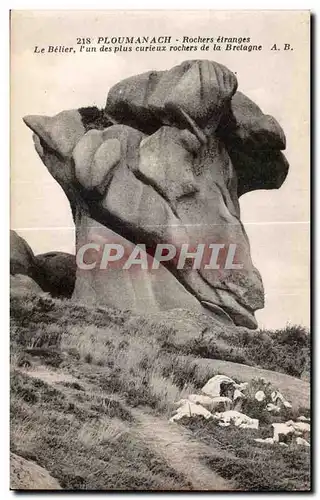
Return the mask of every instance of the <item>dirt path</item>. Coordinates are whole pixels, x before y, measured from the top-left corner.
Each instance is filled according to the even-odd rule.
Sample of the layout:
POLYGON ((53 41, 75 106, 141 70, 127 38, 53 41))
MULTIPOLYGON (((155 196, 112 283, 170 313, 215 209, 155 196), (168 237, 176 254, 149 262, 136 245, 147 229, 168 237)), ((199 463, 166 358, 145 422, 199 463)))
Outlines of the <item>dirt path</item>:
POLYGON ((48 384, 52 384, 65 382, 70 383, 79 383, 79 380, 72 376, 67 373, 56 371, 51 370, 44 366, 40 365, 39 367, 35 367, 31 369, 19 368, 20 373, 22 373, 30 377, 36 378, 40 379, 48 384))
MULTIPOLYGON (((146 443, 151 449, 162 456, 166 461, 177 473, 182 474, 191 482, 193 490, 204 491, 226 490, 229 491, 235 489, 230 481, 225 480, 200 461, 202 457, 212 455, 213 450, 204 444, 194 439, 191 432, 187 429, 176 423, 170 423, 165 417, 158 417, 148 413, 147 410, 127 407, 135 419, 135 423, 132 428, 132 432, 137 433, 142 441, 146 443)), ((62 382, 74 382, 78 380, 69 374, 65 374, 58 371, 52 371, 44 367, 38 367, 32 370, 22 369, 19 371, 29 376, 39 378, 51 385, 62 382)), ((94 387, 81 381, 82 385, 86 386, 85 389, 95 393, 94 387)), ((111 395, 116 399, 116 394, 111 395)))
POLYGON ((212 449, 201 443, 193 439, 191 432, 176 423, 171 423, 163 418, 153 416, 139 409, 130 409, 136 420, 136 431, 140 433, 142 439, 168 462, 168 464, 178 472, 184 475, 192 484, 194 490, 205 491, 220 490, 234 490, 231 482, 225 480, 200 461, 200 457, 212 454, 212 449))
MULTIPOLYGON (((231 482, 224 479, 207 466, 201 459, 205 456, 219 455, 227 452, 218 448, 215 450, 196 440, 189 430, 177 423, 170 423, 166 417, 159 417, 148 413, 148 409, 127 408, 136 420, 132 426, 131 431, 137 433, 142 441, 146 443, 149 448, 163 457, 166 461, 177 473, 182 474, 189 480, 194 490, 201 491, 233 491, 237 488, 231 482)), ((261 375, 280 389, 283 393, 293 404, 308 405, 310 388, 308 383, 290 376, 239 364, 217 360, 197 360, 198 367, 206 372, 218 372, 226 374, 231 377, 237 377, 245 381, 261 375)), ((40 367, 30 370, 20 370, 30 376, 40 378, 51 385, 63 382, 80 382, 70 374, 40 367)), ((85 390, 93 394, 101 395, 102 391, 96 392, 96 388, 93 384, 82 379, 81 384, 85 390)), ((72 391, 69 387, 62 389, 72 397, 72 391)), ((112 393, 112 399, 120 400, 119 395, 112 393)), ((108 398, 111 394, 102 393, 108 398)), ((122 397, 121 403, 126 406, 122 397)))

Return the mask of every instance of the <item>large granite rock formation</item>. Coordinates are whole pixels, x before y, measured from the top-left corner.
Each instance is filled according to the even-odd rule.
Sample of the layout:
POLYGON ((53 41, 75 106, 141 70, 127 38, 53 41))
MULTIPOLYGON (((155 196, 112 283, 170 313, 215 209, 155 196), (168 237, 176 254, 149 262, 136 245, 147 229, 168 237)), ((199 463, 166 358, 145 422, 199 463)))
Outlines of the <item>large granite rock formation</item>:
POLYGON ((144 243, 150 256, 158 243, 171 244, 180 249, 182 244, 189 244, 189 249, 195 249, 198 244, 237 244, 235 261, 242 264, 243 269, 205 269, 205 261, 199 269, 192 269, 190 264, 178 270, 174 261, 169 261, 156 270, 144 269, 125 270, 116 266, 103 270, 96 268, 87 272, 78 268, 74 296, 85 301, 150 312, 174 308, 185 308, 197 311, 203 309, 237 325, 256 328, 255 311, 264 306, 264 292, 260 275, 252 263, 248 238, 240 219, 239 196, 252 190, 279 188, 287 176, 288 164, 281 151, 285 146, 284 132, 274 118, 264 114, 256 104, 237 90, 237 79, 231 71, 216 62, 197 60, 185 62, 167 71, 152 71, 121 81, 109 90, 105 109, 89 108, 64 111, 53 117, 28 116, 23 119, 34 133, 35 148, 45 165, 69 198, 76 227, 77 251, 86 243, 121 243, 129 254, 136 244, 144 243))

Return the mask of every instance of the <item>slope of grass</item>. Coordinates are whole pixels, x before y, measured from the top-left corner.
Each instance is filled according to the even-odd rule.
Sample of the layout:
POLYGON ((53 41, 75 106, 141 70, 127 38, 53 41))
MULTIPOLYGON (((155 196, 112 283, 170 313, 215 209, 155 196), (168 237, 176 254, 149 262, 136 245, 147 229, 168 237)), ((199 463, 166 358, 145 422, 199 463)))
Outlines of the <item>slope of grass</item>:
POLYGON ((306 328, 298 325, 288 325, 284 328, 272 331, 270 330, 262 330, 254 331, 241 328, 234 330, 222 328, 218 330, 214 336, 209 328, 199 337, 190 342, 185 348, 186 351, 206 358, 221 359, 246 364, 284 373, 296 377, 301 377, 302 374, 309 372, 310 368, 309 362, 310 358, 310 335, 306 328))
MULTIPOLYGON (((148 346, 152 353, 145 356, 153 367, 152 358, 156 358, 159 350, 173 354, 183 354, 198 357, 236 362, 284 373, 297 377, 310 371, 310 334, 303 326, 287 326, 283 329, 274 331, 264 330, 253 331, 242 328, 235 328, 221 324, 203 315, 191 315, 192 328, 190 330, 190 313, 181 310, 182 324, 178 329, 173 315, 164 313, 161 318, 135 316, 132 312, 105 308, 91 308, 65 300, 52 299, 48 296, 40 296, 30 295, 28 299, 17 294, 12 296, 11 303, 12 331, 11 341, 29 345, 44 341, 44 337, 50 335, 50 342, 58 342, 64 332, 63 346, 76 349, 81 357, 87 352, 89 359, 95 351, 95 363, 105 364, 105 354, 110 355, 110 346, 119 339, 118 344, 121 348, 121 340, 133 338, 148 346), (98 355, 98 349, 93 349, 93 342, 101 348, 99 336, 104 338, 104 349, 98 355)), ((128 345, 124 345, 125 351, 128 345)))
MULTIPOLYGON (((300 328, 286 329, 281 332, 248 332, 244 329, 232 329, 200 315, 194 318, 185 312, 185 320, 178 326, 170 314, 161 318, 137 316, 128 311, 103 308, 91 308, 66 300, 53 299, 48 296, 11 294, 11 440, 13 452, 35 462, 49 471, 64 489, 191 489, 188 478, 178 474, 166 460, 148 447, 134 429, 134 421, 129 408, 140 406, 167 419, 171 413, 174 402, 200 389, 209 378, 215 374, 214 369, 199 370, 195 363, 200 357, 235 360, 252 365, 259 356, 260 364, 267 368, 275 358, 282 359, 281 371, 291 370, 284 354, 288 346, 289 358, 297 357, 305 370, 308 363, 308 347, 307 332, 300 328), (270 361, 265 352, 271 341, 276 356, 270 361), (259 338, 265 353, 264 359, 258 351, 259 338), (42 373, 42 378, 37 378, 37 372, 42 373)), ((288 474, 288 468, 277 466, 289 451, 281 450, 268 457, 271 462, 268 484, 281 489, 288 474)), ((214 454, 205 459, 221 476, 226 476, 226 464, 214 454)), ((307 473, 304 469, 289 480, 290 489, 304 489, 307 473)), ((231 468, 240 488, 247 489, 249 482, 241 482, 237 472, 237 466, 231 468)), ((206 431, 196 434, 203 427, 199 420, 199 428, 192 429, 198 439, 202 439, 206 431)), ((242 462, 248 466, 253 460, 250 449, 242 462)), ((255 452, 264 461, 265 450, 254 445, 255 452)), ((231 442, 234 436, 223 429, 225 441, 231 442)), ((295 453, 303 458, 307 452, 300 447, 295 453)), ((239 465, 239 455, 233 451, 232 460, 239 465)), ((246 450, 245 442, 240 440, 238 450, 246 450)))
POLYGON ((100 405, 93 398, 83 402, 75 402, 65 396, 62 391, 56 390, 38 379, 34 379, 13 370, 12 377, 11 402, 11 435, 12 451, 39 464, 50 472, 59 482, 62 488, 94 490, 104 489, 137 490, 185 489, 189 487, 187 479, 180 476, 160 457, 153 453, 146 447, 141 439, 131 432, 130 419, 120 406, 116 411, 113 405, 100 405))

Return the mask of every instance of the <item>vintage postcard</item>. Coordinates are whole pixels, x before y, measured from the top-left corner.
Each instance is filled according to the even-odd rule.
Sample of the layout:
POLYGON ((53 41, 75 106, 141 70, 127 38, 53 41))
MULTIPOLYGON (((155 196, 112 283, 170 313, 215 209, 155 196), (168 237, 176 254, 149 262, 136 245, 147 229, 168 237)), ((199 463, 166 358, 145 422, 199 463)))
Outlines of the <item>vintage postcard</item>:
POLYGON ((10 342, 11 394, 10 485, 12 490, 225 491, 311 491, 310 315, 310 11, 137 11, 17 10, 11 12, 11 240, 10 257, 11 329, 10 342))

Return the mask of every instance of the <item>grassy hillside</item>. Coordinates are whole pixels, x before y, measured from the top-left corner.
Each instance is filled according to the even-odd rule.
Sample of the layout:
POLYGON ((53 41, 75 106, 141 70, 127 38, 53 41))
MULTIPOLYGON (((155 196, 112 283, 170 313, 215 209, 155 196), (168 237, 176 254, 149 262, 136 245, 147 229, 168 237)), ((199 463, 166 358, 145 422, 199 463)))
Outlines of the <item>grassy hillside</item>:
MULTIPOLYGON (((193 315, 183 310, 146 317, 137 316, 128 311, 103 308, 91 308, 65 300, 53 299, 48 296, 11 294, 11 434, 12 452, 43 467, 66 489, 139 489, 143 490, 206 489, 309 489, 309 451, 301 446, 268 451, 253 440, 246 430, 234 429, 230 432, 201 420, 189 420, 181 425, 167 423, 175 401, 199 390, 210 377, 221 372, 221 364, 216 370, 209 361, 218 360, 227 361, 236 371, 240 382, 243 378, 242 370, 234 362, 305 378, 309 368, 309 335, 303 328, 294 326, 276 331, 251 331, 226 327, 202 315, 193 315)), ((305 411, 298 402, 289 417, 305 411)), ((285 382, 290 385, 292 379, 283 375, 285 382)), ((301 379, 297 387, 307 387, 301 379)))

